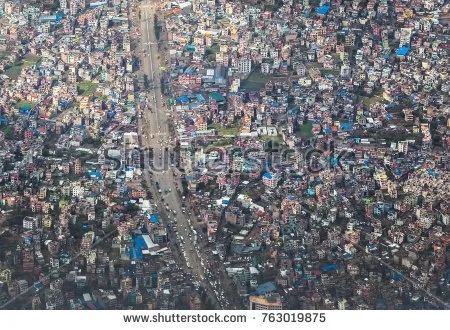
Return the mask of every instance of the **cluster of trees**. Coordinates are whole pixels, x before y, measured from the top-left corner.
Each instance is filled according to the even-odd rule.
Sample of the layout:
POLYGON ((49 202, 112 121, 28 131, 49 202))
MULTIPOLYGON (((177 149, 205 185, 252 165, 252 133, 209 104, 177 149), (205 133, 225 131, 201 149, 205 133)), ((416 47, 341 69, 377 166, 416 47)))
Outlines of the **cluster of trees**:
POLYGON ((83 236, 85 232, 82 226, 83 226, 83 221, 80 221, 80 219, 77 219, 77 221, 74 225, 72 222, 69 222, 69 230, 71 235, 76 239, 81 239, 83 236))
POLYGON ((159 25, 159 21, 157 16, 155 13, 154 18, 154 27, 156 39, 159 40, 160 38, 160 34, 161 30, 159 25))
POLYGON ((14 130, 12 126, 7 126, 4 130, 3 128, 3 133, 5 137, 5 139, 10 140, 14 138, 14 130))
POLYGON ((99 148, 101 146, 102 142, 100 138, 94 138, 90 136, 84 138, 84 143, 91 145, 96 148, 99 148))

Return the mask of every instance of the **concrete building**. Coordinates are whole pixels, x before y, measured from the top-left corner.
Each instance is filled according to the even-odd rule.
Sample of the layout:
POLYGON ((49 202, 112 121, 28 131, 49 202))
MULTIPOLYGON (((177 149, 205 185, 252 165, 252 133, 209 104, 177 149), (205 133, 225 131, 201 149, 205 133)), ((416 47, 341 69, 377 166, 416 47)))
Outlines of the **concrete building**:
POLYGON ((282 304, 280 295, 276 293, 272 293, 264 296, 250 296, 249 300, 250 304, 249 309, 252 310, 282 310, 282 304))

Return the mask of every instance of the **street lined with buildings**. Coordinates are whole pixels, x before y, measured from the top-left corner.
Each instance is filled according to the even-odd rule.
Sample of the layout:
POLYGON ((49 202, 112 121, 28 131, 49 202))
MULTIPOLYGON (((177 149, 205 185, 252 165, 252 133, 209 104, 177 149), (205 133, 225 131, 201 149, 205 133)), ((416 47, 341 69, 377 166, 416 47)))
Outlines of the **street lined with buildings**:
POLYGON ((152 159, 148 152, 144 152, 146 175, 149 185, 155 187, 154 192, 156 199, 159 203, 158 208, 165 217, 161 220, 171 227, 172 237, 177 239, 171 244, 177 244, 177 248, 182 254, 185 259, 187 268, 194 274, 196 279, 205 286, 214 304, 218 301, 210 285, 205 279, 205 264, 202 258, 197 242, 197 233, 191 223, 190 216, 186 214, 186 208, 180 196, 180 184, 174 176, 169 153, 175 145, 175 140, 170 134, 168 124, 167 109, 163 104, 163 96, 160 88, 156 88, 160 83, 160 68, 161 64, 159 60, 158 46, 154 29, 155 25, 154 18, 156 6, 144 3, 140 8, 143 19, 141 22, 143 55, 142 60, 144 73, 151 78, 153 85, 146 94, 150 99, 151 111, 144 111, 143 117, 140 121, 140 129, 143 149, 152 148, 152 159))

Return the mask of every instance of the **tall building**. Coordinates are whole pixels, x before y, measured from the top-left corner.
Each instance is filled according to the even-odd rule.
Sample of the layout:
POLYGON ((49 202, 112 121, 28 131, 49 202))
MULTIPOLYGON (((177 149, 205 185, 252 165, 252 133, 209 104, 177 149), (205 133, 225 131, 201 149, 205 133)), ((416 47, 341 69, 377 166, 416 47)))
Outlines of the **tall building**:
POLYGON ((252 310, 282 310, 282 306, 281 297, 278 293, 273 293, 263 296, 250 296, 250 300, 249 298, 250 305, 249 309, 252 310))
POLYGON ((80 159, 76 159, 75 161, 74 168, 74 173, 77 175, 81 173, 81 163, 80 159))
POLYGON ((33 230, 37 228, 38 226, 38 219, 33 217, 26 216, 23 220, 23 228, 29 230, 33 230))
POLYGON ((252 66, 251 59, 243 58, 245 59, 241 59, 238 63, 238 69, 240 73, 250 73, 251 71, 252 66))
POLYGON ((80 249, 80 253, 85 257, 87 257, 89 253, 90 248, 94 241, 95 236, 94 232, 90 231, 90 232, 85 233, 82 239, 80 249))
POLYGON ((34 263, 34 256, 33 251, 27 249, 22 251, 22 261, 23 271, 28 273, 33 271, 34 263))
POLYGON ((263 184, 269 188, 272 189, 276 187, 281 178, 279 174, 278 173, 266 172, 263 177, 262 180, 263 180, 263 184))
POLYGON ((60 8, 60 9, 64 10, 68 8, 68 1, 66 0, 59 0, 60 8))
POLYGON ((41 300, 39 296, 36 296, 32 298, 31 305, 31 309, 34 310, 40 310, 42 308, 42 304, 41 300))
POLYGON ((12 274, 10 269, 5 269, 0 271, 0 282, 5 282, 7 285, 11 280, 11 274, 12 274))
POLYGON ((192 293, 188 295, 188 301, 189 309, 192 310, 201 310, 201 301, 199 296, 198 293, 192 293))

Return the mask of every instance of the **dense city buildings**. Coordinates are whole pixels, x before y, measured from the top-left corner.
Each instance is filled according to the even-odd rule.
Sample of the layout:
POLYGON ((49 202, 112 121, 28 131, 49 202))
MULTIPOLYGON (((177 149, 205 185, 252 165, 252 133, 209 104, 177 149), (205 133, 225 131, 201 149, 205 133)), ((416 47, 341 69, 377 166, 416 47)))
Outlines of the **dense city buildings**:
POLYGON ((446 309, 450 298, 449 237, 450 204, 449 113, 450 4, 443 0, 266 0, 224 1, 80 0, 38 1, 0 0, 0 309, 121 309, 152 310, 189 309, 312 310, 343 309, 446 309))

